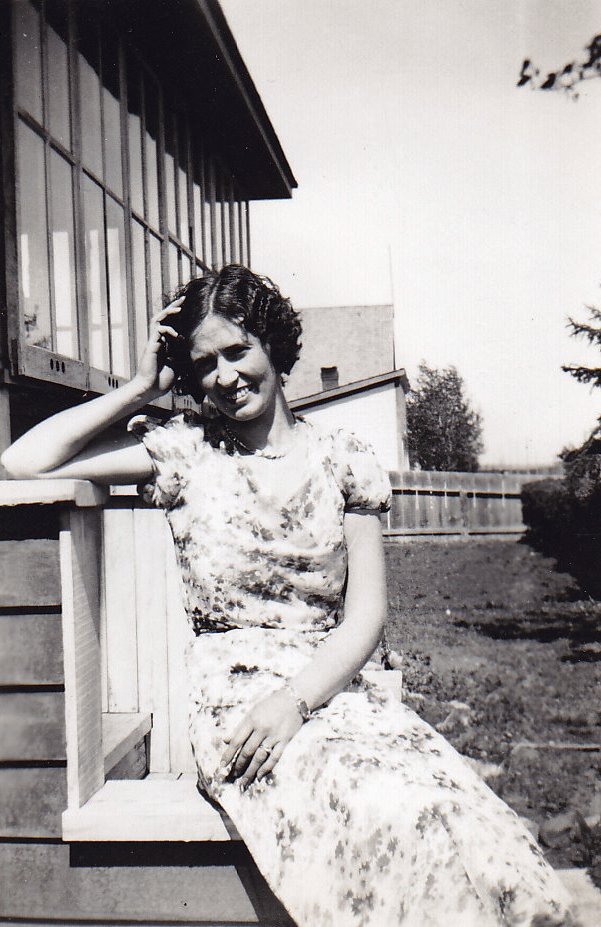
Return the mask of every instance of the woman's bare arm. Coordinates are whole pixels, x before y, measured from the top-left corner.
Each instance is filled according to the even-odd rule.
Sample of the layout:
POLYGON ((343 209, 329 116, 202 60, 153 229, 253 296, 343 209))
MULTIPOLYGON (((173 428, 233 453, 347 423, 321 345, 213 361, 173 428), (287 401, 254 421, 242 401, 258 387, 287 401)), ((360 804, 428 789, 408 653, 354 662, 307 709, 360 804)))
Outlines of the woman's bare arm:
POLYGON ((291 682, 295 690, 311 710, 318 707, 342 689, 369 660, 381 638, 387 615, 386 579, 380 519, 376 514, 347 513, 344 523, 345 536, 348 553, 348 574, 343 623, 330 633, 313 658, 291 682))
POLYGON ((178 300, 156 315, 151 326, 150 336, 135 377, 117 390, 75 407, 63 411, 42 422, 21 437, 2 454, 1 461, 8 472, 15 478, 80 478, 102 483, 124 483, 140 481, 152 474, 152 463, 146 449, 131 434, 113 438, 105 435, 106 430, 117 421, 134 413, 167 391, 173 383, 173 371, 166 366, 159 370, 158 353, 162 336, 177 333, 164 322, 169 315, 180 310, 178 300))
POLYGON ((13 477, 22 479, 43 478, 64 478, 87 479, 102 483, 133 482, 150 475, 152 466, 148 452, 133 436, 127 435, 111 438, 101 435, 111 425, 125 416, 133 414, 149 401, 137 390, 135 380, 112 392, 76 407, 65 410, 40 423, 20 438, 2 454, 2 464, 13 477))
MULTIPOLYGON (((304 668, 290 681, 295 693, 312 709, 317 708, 342 689, 366 663, 373 653, 381 637, 387 612, 385 569, 380 520, 377 515, 348 513, 345 517, 344 529, 348 553, 348 575, 344 622, 330 633, 304 668)), ((255 778, 261 779, 275 767, 286 746, 303 724, 294 696, 286 687, 257 702, 228 740, 221 764, 225 770, 232 762, 232 774, 240 778, 241 787, 246 788, 255 778)))

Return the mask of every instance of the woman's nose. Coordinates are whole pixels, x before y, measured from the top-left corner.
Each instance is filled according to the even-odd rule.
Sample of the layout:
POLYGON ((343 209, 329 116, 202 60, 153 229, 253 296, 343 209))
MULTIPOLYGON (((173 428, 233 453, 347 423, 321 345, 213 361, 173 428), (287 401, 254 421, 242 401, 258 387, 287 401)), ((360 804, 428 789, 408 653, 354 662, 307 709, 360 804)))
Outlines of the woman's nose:
POLYGON ((224 358, 220 356, 217 363, 217 381, 221 387, 230 387, 235 383, 238 377, 238 374, 234 366, 224 358))

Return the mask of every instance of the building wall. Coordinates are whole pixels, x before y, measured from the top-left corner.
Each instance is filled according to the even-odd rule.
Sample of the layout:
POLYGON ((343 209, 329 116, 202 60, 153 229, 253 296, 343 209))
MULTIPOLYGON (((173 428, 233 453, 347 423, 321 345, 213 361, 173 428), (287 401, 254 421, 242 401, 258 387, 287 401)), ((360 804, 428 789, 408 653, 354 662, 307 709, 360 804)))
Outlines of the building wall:
POLYGON ((339 384, 343 385, 394 370, 393 333, 393 307, 389 305, 312 308, 302 310, 303 336, 303 347, 301 356, 291 374, 286 387, 286 395, 292 399, 310 395, 322 391, 322 384, 320 372, 322 367, 337 367, 339 372, 339 384))
POLYGON ((302 413, 306 418, 327 430, 343 427, 354 432, 358 436, 372 445, 380 463, 385 469, 398 471, 408 469, 408 462, 403 437, 406 427, 404 394, 402 387, 389 383, 367 391, 304 409, 302 413))

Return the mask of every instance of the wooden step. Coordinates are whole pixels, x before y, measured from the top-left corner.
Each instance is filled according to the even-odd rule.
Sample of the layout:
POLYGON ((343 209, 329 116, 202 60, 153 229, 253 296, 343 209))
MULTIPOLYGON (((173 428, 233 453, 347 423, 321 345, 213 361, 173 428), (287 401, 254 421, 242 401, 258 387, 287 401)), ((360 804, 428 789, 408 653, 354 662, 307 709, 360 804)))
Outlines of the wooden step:
POLYGON ((196 787, 195 774, 171 775, 151 774, 142 780, 109 780, 82 808, 66 810, 63 814, 63 840, 71 842, 86 841, 166 841, 227 842, 240 839, 231 821, 201 796, 196 787))
POLYGON ((283 927, 284 921, 264 917, 249 882, 257 885, 257 894, 262 886, 246 850, 238 851, 230 844, 222 859, 209 861, 203 847, 192 843, 184 847, 164 844, 124 845, 122 854, 114 846, 94 844, 71 846, 66 844, 4 843, 0 842, 0 921, 59 927, 84 924, 90 927, 134 925, 198 925, 277 924, 283 927))

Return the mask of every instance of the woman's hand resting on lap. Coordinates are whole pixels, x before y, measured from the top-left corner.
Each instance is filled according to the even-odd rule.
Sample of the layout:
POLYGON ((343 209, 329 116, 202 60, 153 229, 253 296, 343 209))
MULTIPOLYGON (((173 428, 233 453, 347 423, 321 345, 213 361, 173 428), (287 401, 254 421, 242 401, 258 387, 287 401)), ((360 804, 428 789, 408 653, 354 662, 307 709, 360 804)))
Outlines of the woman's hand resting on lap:
POLYGON ((225 739, 227 746, 222 757, 221 768, 225 770, 231 763, 230 776, 239 779, 240 788, 244 790, 255 780, 260 781, 274 769, 289 742, 298 732, 304 723, 292 696, 286 689, 274 692, 255 704, 231 736, 225 739))

